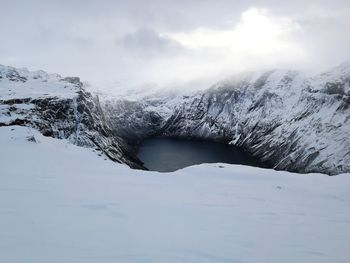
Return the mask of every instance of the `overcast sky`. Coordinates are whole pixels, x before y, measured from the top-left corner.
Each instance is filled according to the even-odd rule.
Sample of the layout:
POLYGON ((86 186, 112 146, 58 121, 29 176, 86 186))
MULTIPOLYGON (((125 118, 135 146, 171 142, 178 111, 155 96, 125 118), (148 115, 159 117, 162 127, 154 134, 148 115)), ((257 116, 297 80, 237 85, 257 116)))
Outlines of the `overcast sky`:
POLYGON ((32 70, 40 69, 65 75, 75 75, 100 87, 106 86, 120 89, 152 83, 159 85, 167 85, 201 79, 213 79, 243 71, 268 68, 288 68, 306 70, 310 72, 327 69, 350 59, 350 0, 298 0, 288 1, 272 0, 268 1, 250 0, 157 0, 91 1, 87 0, 55 1, 16 0, 8 1, 0 0, 0 64, 22 67, 26 67, 32 70))

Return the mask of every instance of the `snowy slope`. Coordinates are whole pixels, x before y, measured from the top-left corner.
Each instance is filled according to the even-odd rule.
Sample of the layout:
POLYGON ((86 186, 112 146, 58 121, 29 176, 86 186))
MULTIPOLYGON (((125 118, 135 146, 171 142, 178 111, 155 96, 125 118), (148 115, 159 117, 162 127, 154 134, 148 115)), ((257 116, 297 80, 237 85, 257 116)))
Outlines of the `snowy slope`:
POLYGON ((77 95, 79 88, 73 83, 69 82, 70 78, 64 78, 57 74, 49 74, 43 71, 34 71, 32 72, 26 69, 19 69, 7 66, 0 65, 0 78, 1 82, 0 89, 0 99, 4 100, 16 98, 29 98, 33 99, 45 97, 50 97, 71 98, 77 95))
POLYGON ((38 131, 28 127, 13 126, 0 128, 0 262, 15 263, 62 262, 87 263, 128 262, 183 263, 229 262, 260 263, 288 262, 311 263, 333 262, 348 263, 350 256, 348 246, 350 242, 350 173, 331 177, 320 174, 302 175, 234 165, 216 164, 195 166, 172 173, 166 174, 133 170, 124 165, 100 158, 91 149, 74 146, 66 140, 60 140, 42 136, 38 131))

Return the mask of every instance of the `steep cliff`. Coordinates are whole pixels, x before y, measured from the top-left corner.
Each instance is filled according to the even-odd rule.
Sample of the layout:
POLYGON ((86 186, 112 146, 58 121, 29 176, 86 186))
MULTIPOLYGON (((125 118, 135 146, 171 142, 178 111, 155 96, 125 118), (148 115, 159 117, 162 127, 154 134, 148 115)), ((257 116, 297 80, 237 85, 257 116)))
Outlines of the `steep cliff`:
POLYGON ((96 148, 103 155, 117 162, 125 163, 132 167, 138 168, 142 167, 141 163, 130 154, 129 147, 125 141, 114 134, 105 122, 104 115, 100 105, 98 97, 86 92, 80 79, 76 77, 70 77, 64 78, 56 74, 48 74, 42 71, 30 72, 25 69, 18 69, 4 66, 0 66, 0 126, 20 125, 33 127, 39 130, 43 135, 68 140, 72 143, 80 146, 96 148))

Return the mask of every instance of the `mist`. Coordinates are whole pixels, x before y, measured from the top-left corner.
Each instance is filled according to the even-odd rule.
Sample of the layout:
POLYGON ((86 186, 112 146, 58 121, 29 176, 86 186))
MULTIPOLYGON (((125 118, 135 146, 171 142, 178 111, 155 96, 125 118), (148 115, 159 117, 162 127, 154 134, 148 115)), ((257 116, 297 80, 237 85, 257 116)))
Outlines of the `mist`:
POLYGON ((18 67, 26 67, 32 70, 39 69, 68 76, 78 76, 100 90, 115 92, 132 88, 141 88, 153 86, 187 87, 212 82, 239 72, 277 68, 286 68, 306 71, 309 75, 330 68, 350 59, 348 48, 350 44, 350 3, 346 1, 302 1, 298 0, 288 3, 275 0, 267 1, 211 1, 207 0, 201 1, 79 1, 1 1, 1 25, 0 64, 18 67))

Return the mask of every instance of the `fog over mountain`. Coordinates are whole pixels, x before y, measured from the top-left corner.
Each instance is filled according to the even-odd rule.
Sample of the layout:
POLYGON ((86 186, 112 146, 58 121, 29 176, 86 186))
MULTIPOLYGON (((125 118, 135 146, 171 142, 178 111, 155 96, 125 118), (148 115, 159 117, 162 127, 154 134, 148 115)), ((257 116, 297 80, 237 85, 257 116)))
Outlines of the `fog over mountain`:
POLYGON ((284 68, 302 70, 313 73, 327 69, 350 59, 348 52, 350 44, 350 2, 345 0, 325 1, 305 1, 297 0, 289 2, 273 0, 267 1, 251 0, 193 1, 159 1, 88 1, 2 1, 0 21, 2 25, 0 52, 0 60, 2 64, 61 73, 65 75, 77 75, 102 89, 116 91, 146 85, 177 85, 198 80, 210 82, 224 76, 248 70, 264 70, 268 68, 284 68))

